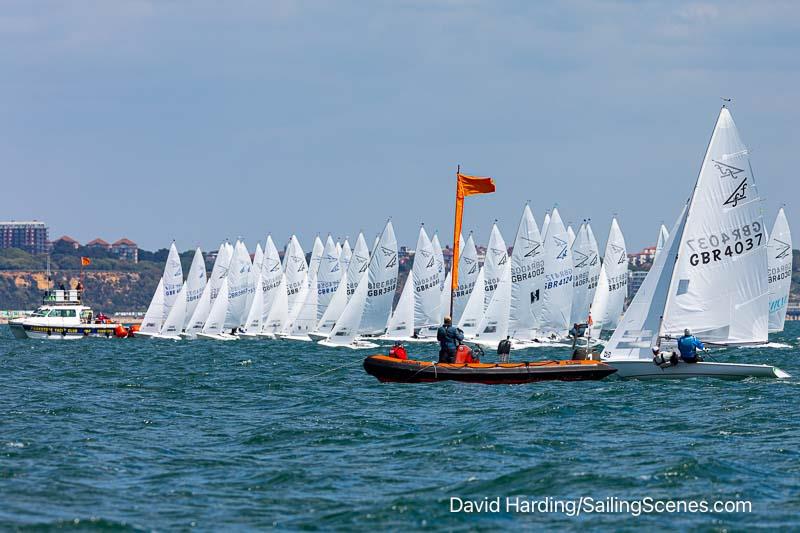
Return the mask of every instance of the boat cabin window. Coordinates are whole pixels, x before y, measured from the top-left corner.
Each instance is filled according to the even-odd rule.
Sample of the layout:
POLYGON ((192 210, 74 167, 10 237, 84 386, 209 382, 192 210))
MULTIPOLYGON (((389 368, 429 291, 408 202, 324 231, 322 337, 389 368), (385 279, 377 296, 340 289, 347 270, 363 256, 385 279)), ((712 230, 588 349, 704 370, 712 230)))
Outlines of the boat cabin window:
POLYGON ((49 315, 50 317, 54 317, 73 318, 77 316, 76 309, 52 309, 49 315))
POLYGON ((33 317, 44 317, 48 316, 49 310, 41 307, 37 309, 30 315, 33 317))
POLYGON ((80 319, 81 317, 81 322, 86 323, 91 323, 93 317, 92 312, 92 311, 88 309, 85 309, 81 311, 80 319))

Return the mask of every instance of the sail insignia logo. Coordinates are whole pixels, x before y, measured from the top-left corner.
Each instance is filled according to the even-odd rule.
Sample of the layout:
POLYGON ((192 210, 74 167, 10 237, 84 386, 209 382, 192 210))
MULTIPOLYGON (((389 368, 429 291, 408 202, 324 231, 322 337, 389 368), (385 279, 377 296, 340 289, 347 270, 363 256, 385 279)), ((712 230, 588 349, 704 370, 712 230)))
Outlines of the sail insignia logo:
POLYGON ((610 242, 609 246, 611 247, 613 254, 620 254, 618 259, 617 264, 622 264, 627 261, 626 252, 624 248, 614 244, 610 242))
POLYGON ((526 248, 530 249, 524 254, 524 257, 534 257, 539 255, 541 247, 541 242, 540 242, 525 238, 523 238, 526 244, 526 248))
POLYGON ((774 257, 777 259, 783 259, 787 257, 791 252, 791 246, 787 243, 775 238, 775 242, 780 246, 778 252, 778 254, 774 257))
POLYGON ((430 268, 434 266, 435 262, 435 258, 431 256, 426 266, 426 268, 430 268))
POLYGON ((589 256, 578 250, 573 250, 573 257, 575 261, 574 268, 582 268, 586 267, 589 263, 589 256))
POLYGON ((723 205, 729 205, 733 208, 737 207, 739 202, 747 199, 746 193, 747 191, 747 175, 737 176, 745 171, 743 169, 725 164, 715 160, 712 160, 720 174, 720 178, 724 178, 729 177, 735 180, 742 178, 742 180, 724 202, 723 205))
POLYGON ((553 238, 555 242, 556 246, 561 248, 561 249, 555 258, 559 260, 564 259, 567 257, 568 243, 562 239, 555 236, 553 238))
POLYGON ((478 267, 477 263, 474 263, 468 273, 471 274, 475 273, 476 272, 478 267))
POLYGON ((397 262, 397 258, 396 251, 387 247, 381 246, 381 250, 385 257, 390 257, 390 259, 387 263, 386 268, 390 268, 395 266, 397 262))
POLYGON ((491 250, 495 257, 499 258, 497 262, 498 265, 505 265, 507 261, 507 252, 503 250, 493 248, 491 250))

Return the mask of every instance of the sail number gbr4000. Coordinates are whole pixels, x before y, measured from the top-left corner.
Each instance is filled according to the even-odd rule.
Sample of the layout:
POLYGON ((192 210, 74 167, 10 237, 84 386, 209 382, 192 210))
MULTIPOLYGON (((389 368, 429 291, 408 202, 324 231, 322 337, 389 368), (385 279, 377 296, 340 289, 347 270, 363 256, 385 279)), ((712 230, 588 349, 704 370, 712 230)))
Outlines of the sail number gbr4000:
POLYGON ((694 239, 689 239, 685 242, 692 252, 689 258, 689 263, 693 266, 703 265, 723 260, 727 257, 741 255, 765 243, 762 225, 758 220, 740 227, 730 231, 730 235, 723 231, 720 235, 712 234, 706 237, 694 239))

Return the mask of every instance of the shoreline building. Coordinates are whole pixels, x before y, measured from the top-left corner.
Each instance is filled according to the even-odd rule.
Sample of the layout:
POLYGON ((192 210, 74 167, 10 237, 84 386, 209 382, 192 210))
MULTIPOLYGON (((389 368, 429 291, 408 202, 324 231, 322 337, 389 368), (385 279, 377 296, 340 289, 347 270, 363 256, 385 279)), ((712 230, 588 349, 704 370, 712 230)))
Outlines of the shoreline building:
POLYGON ((36 221, 7 221, 5 222, 0 222, 0 248, 18 248, 35 255, 47 253, 49 244, 48 237, 48 228, 44 222, 36 221))

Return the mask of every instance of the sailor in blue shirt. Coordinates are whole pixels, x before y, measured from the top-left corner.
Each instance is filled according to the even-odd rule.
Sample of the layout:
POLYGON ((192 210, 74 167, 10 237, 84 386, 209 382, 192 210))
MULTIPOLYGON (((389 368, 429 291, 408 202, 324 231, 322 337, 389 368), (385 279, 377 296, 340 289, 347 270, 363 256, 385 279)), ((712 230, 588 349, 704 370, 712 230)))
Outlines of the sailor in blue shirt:
POLYGON ((703 360, 697 355, 697 349, 703 350, 705 349, 703 344, 699 339, 692 335, 688 328, 684 330, 684 335, 678 339, 677 343, 681 358, 684 362, 691 363, 695 363, 703 360))

